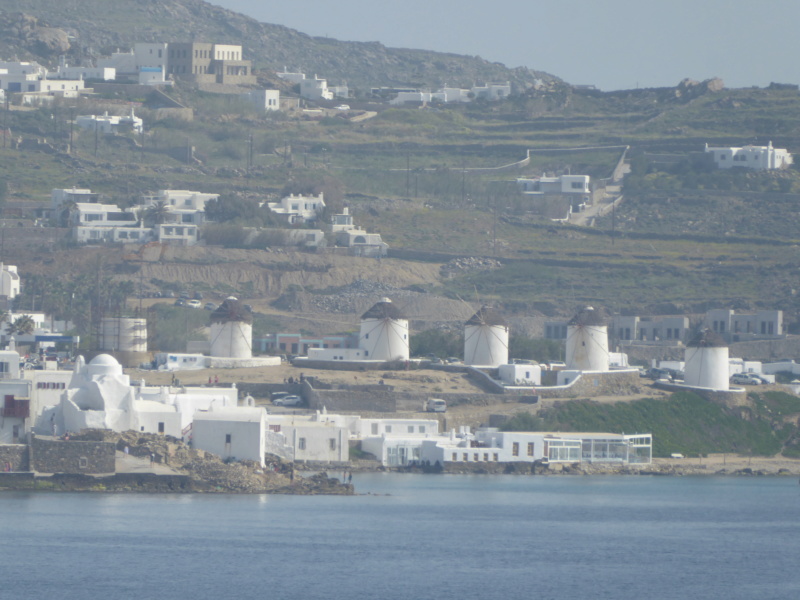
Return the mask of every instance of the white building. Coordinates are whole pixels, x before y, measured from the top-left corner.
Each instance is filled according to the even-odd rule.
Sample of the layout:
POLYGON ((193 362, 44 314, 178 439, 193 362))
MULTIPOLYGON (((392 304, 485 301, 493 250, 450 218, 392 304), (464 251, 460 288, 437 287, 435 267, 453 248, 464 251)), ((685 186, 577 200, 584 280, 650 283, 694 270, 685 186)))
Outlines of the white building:
POLYGON ((501 317, 487 306, 483 307, 465 323, 464 336, 464 361, 466 365, 486 367, 497 367, 508 363, 509 327, 501 317))
POLYGON ((509 81, 504 83, 488 83, 482 86, 473 86, 470 91, 475 100, 498 101, 507 98, 511 93, 511 86, 509 81))
POLYGON ((280 90, 263 89, 265 90, 252 90, 242 95, 243 99, 256 107, 260 111, 280 111, 280 90))
POLYGON ((606 372, 610 368, 607 327, 600 311, 590 307, 586 307, 578 312, 568 323, 566 345, 566 362, 567 370, 574 371, 595 371, 606 372))
POLYGON ((705 330, 687 343, 685 354, 684 384, 688 386, 709 389, 717 391, 729 391, 729 350, 723 339, 712 331, 705 330))
POLYGON ((518 187, 523 194, 537 195, 550 194, 590 194, 590 176, 586 175, 561 175, 554 177, 524 178, 518 178, 517 183, 518 187))
POLYGON ((301 83, 306 77, 304 73, 296 72, 288 72, 284 66, 284 71, 275 73, 280 78, 289 81, 296 85, 301 83))
POLYGON ((335 236, 336 246, 352 248, 354 253, 359 256, 386 256, 388 252, 388 245, 382 239, 380 234, 376 233, 369 233, 360 228, 355 226, 352 215, 349 214, 349 207, 344 207, 342 213, 333 215, 332 220, 332 232, 335 236))
POLYGON ((323 79, 320 79, 315 75, 313 79, 305 77, 299 81, 300 89, 300 96, 307 99, 314 100, 332 100, 334 96, 333 92, 328 89, 327 80, 323 79))
POLYGON ((793 156, 785 149, 773 148, 771 140, 767 146, 721 147, 710 147, 705 144, 705 152, 710 155, 718 168, 727 169, 737 167, 759 170, 768 170, 785 168, 793 163, 793 156))
POLYGON ((21 281, 15 265, 6 265, 0 262, 0 296, 4 296, 9 299, 15 298, 21 292, 21 281))
POLYGON ((160 69, 162 73, 167 73, 167 56, 168 44, 161 42, 151 43, 153 42, 136 42, 133 51, 135 68, 139 70, 143 68, 155 68, 160 69))
POLYGON ((275 214, 287 219, 289 224, 302 224, 308 222, 315 222, 320 214, 325 208, 323 193, 320 192, 318 196, 294 194, 284 197, 278 202, 271 202, 267 203, 268 208, 275 214))
POLYGON ((114 228, 125 228, 130 231, 138 231, 136 214, 125 212, 115 205, 80 203, 76 203, 70 211, 69 223, 73 228, 73 237, 76 241, 85 243, 92 242, 115 241, 114 228))
POLYGON ((81 128, 99 132, 105 134, 120 133, 118 132, 129 131, 139 134, 143 131, 143 120, 135 115, 132 107, 129 115, 120 116, 110 115, 106 112, 102 115, 82 115, 77 117, 75 121, 76 125, 81 128))
POLYGON ((267 427, 267 413, 263 408, 247 407, 231 407, 198 412, 194 414, 192 428, 192 447, 219 455, 222 459, 249 460, 265 465, 264 457, 266 445, 267 427))
POLYGON ((116 72, 117 78, 125 76, 135 76, 137 72, 137 60, 134 51, 122 52, 118 50, 109 57, 105 57, 97 59, 97 66, 103 68, 114 68, 116 72))
POLYGON ((523 386, 525 387, 541 385, 541 366, 537 364, 503 364, 498 367, 498 374, 501 381, 508 386, 523 386))
MULTIPOLYGON (((138 386, 131 385, 129 376, 125 375, 115 358, 102 353, 86 364, 80 356, 76 362, 73 377, 61 397, 58 409, 53 420, 59 433, 90 428, 111 429, 118 432, 132 430, 153 433, 161 433, 181 438, 190 428, 194 414, 198 410, 208 410, 212 405, 216 408, 237 406, 238 394, 236 388, 194 388, 146 387, 143 382, 138 386)), ((50 424, 37 419, 37 428, 44 433, 50 433, 50 424)))
POLYGON ((268 415, 268 425, 271 432, 282 435, 286 446, 290 447, 295 461, 334 463, 340 463, 349 461, 349 451, 350 429, 348 423, 349 419, 340 415, 329 415, 325 412, 318 412, 313 415, 268 415))
POLYGON ((457 435, 454 430, 447 436, 384 436, 367 438, 362 441, 362 449, 375 455, 386 466, 404 466, 414 463, 439 464, 443 466, 449 463, 532 463, 538 461, 548 463, 578 463, 649 464, 652 460, 652 434, 574 433, 519 432, 502 432, 493 428, 480 429, 473 435, 463 426, 457 435))

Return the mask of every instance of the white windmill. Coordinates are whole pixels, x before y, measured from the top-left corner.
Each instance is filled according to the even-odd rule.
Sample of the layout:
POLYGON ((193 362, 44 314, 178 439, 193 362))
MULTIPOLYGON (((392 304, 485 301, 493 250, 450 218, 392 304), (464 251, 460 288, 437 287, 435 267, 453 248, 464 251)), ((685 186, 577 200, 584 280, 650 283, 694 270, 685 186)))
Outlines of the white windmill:
POLYGON ((567 323, 566 354, 566 365, 568 370, 591 371, 609 371, 608 331, 602 312, 590 306, 582 309, 567 323))
POLYGON ((694 336, 687 344, 685 355, 684 383, 689 386, 724 391, 729 390, 729 350, 724 340, 717 334, 708 329, 704 329, 694 336))
POLYGON ((380 361, 409 360, 409 324, 407 319, 389 298, 383 298, 361 316, 361 322, 359 340, 359 347, 365 351, 365 359, 380 361))
POLYGON ((236 298, 232 296, 225 299, 222 303, 210 316, 210 356, 215 357, 240 358, 252 358, 252 327, 253 317, 251 312, 236 298))
POLYGON ((491 367, 496 367, 508 363, 509 327, 501 316, 487 306, 483 306, 465 323, 464 336, 464 362, 468 365, 491 367))

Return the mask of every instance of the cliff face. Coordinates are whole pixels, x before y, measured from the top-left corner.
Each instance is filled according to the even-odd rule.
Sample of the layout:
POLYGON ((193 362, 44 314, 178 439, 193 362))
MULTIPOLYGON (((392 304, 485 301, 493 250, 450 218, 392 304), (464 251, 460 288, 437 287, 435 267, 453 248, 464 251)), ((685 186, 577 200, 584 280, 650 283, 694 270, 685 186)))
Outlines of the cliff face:
POLYGON ((328 38, 315 38, 279 25, 266 24, 200 0, 4 0, 0 13, 0 57, 32 58, 52 64, 59 54, 66 54, 73 63, 130 46, 136 41, 212 41, 244 45, 245 58, 253 60, 257 69, 280 71, 285 67, 328 78, 334 84, 346 81, 353 87, 392 85, 417 85, 438 86, 443 84, 468 86, 484 81, 510 81, 521 90, 530 87, 536 79, 551 81, 557 78, 545 73, 525 68, 508 69, 503 65, 475 57, 407 49, 392 49, 375 42, 343 42, 328 38))

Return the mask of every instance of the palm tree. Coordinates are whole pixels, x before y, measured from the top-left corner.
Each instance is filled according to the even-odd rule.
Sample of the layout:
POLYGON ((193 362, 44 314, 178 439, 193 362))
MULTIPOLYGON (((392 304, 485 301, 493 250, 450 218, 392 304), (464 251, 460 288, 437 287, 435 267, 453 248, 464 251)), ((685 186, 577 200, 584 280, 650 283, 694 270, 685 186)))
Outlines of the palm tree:
POLYGON ((145 214, 145 220, 153 224, 160 224, 165 223, 170 212, 169 207, 164 201, 159 201, 146 209, 145 214))
POLYGON ((33 333, 35 326, 33 318, 28 315, 23 315, 7 325, 6 331, 8 335, 24 335, 33 333))

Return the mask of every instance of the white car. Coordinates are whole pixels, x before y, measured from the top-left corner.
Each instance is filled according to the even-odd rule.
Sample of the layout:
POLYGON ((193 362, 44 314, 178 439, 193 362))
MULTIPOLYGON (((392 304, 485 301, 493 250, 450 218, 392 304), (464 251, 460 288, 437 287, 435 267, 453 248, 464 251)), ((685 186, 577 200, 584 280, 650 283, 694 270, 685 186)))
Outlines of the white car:
POLYGON ((274 406, 294 407, 299 406, 302 402, 302 397, 295 395, 287 395, 282 397, 274 399, 272 402, 274 406))
POLYGON ((198 309, 202 307, 202 303, 198 300, 193 299, 191 300, 187 300, 186 302, 186 306, 191 308, 195 308, 198 309))
POLYGON ((341 104, 337 106, 336 105, 335 110, 346 111, 350 110, 350 106, 346 104, 341 104))

